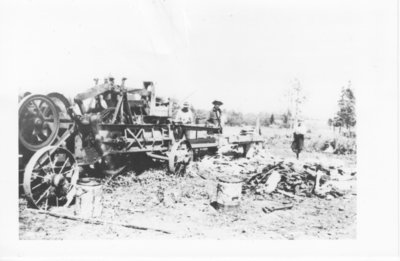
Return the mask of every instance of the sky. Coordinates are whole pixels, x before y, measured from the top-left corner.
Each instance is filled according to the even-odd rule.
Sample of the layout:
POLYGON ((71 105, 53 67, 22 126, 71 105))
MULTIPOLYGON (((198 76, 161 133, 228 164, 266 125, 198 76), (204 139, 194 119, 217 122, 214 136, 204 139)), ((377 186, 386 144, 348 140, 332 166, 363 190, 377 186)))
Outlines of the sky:
POLYGON ((282 113, 290 107, 285 93, 293 86, 294 78, 299 80, 307 98, 303 107, 304 117, 327 119, 335 113, 341 88, 351 82, 357 96, 357 89, 365 86, 360 86, 360 79, 366 74, 373 72, 379 62, 380 46, 379 37, 384 38, 385 12, 377 2, 332 0, 320 1, 269 0, 261 1, 162 0, 142 1, 29 1, 8 2, 11 11, 0 15, 2 29, 10 36, 0 43, 3 57, 9 57, 6 65, 3 58, 3 68, 17 90, 46 94, 55 90, 70 97, 94 85, 93 78, 104 78, 112 74, 117 80, 127 76, 127 85, 136 88, 141 86, 141 81, 155 81, 157 94, 188 101, 196 108, 209 109, 214 98, 223 101, 223 108, 246 112, 259 112, 282 113))

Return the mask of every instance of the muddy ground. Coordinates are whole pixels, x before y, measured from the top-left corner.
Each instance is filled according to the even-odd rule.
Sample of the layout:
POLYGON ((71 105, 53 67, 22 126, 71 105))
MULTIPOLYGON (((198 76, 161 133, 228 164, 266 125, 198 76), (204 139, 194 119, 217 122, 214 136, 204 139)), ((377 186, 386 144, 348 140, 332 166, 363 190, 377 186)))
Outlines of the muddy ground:
MULTIPOLYGON (((345 192, 344 196, 333 198, 308 197, 292 198, 276 192, 263 195, 248 193, 244 194, 239 208, 229 209, 217 209, 213 203, 216 199, 216 182, 212 179, 206 180, 196 175, 189 175, 179 178, 167 174, 165 165, 157 164, 142 172, 129 171, 113 180, 103 188, 103 207, 102 220, 162 230, 166 232, 128 228, 113 224, 91 224, 40 214, 27 210, 23 195, 19 198, 20 214, 19 220, 20 226, 19 235, 21 239, 47 239, 51 240, 74 239, 115 239, 196 238, 221 239, 356 239, 357 207, 356 176, 338 181, 345 192), (294 205, 291 209, 282 210, 266 213, 261 209, 266 206, 283 206, 294 205)), ((320 152, 305 152, 300 155, 304 159, 320 160, 324 162, 341 161, 346 165, 355 168, 356 155, 336 155, 320 152)), ((287 142, 270 142, 266 148, 274 156, 295 160, 287 142)), ((62 213, 73 215, 73 205, 62 213)))

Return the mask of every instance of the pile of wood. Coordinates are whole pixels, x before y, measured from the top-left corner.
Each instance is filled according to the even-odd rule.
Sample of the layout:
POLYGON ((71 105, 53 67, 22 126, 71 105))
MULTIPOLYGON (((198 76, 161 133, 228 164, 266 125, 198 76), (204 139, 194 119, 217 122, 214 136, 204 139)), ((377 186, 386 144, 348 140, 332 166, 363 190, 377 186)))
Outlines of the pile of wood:
POLYGON ((271 193, 275 191, 283 191, 298 196, 313 197, 311 196, 325 197, 329 195, 330 198, 344 195, 344 193, 331 184, 332 177, 340 176, 354 176, 355 172, 350 171, 333 162, 311 162, 293 161, 282 159, 277 159, 267 153, 262 149, 256 149, 250 157, 246 158, 236 158, 227 156, 219 155, 212 157, 206 157, 195 165, 191 171, 205 179, 215 179, 222 175, 230 175, 242 178, 244 182, 243 188, 245 193, 251 193, 260 194, 271 193))
POLYGON ((270 178, 273 173, 279 173, 280 177, 280 182, 274 187, 278 190, 289 192, 295 195, 300 196, 312 197, 314 195, 321 197, 325 197, 329 194, 333 196, 333 197, 342 196, 344 193, 335 189, 332 185, 328 191, 324 185, 330 180, 330 172, 329 168, 323 168, 320 164, 310 163, 305 164, 301 167, 297 166, 292 162, 281 161, 276 164, 270 164, 265 167, 261 173, 257 173, 247 180, 245 187, 247 189, 258 194, 262 194, 271 190, 270 185, 270 178), (319 189, 322 186, 324 190, 319 189))

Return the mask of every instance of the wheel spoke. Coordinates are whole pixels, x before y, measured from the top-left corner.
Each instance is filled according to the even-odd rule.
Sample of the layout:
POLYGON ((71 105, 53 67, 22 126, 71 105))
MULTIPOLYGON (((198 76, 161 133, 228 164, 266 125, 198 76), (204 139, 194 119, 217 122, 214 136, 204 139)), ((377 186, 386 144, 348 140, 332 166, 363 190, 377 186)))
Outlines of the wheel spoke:
POLYGON ((37 173, 31 173, 33 174, 32 177, 37 178, 44 179, 46 175, 44 176, 40 175, 37 173))
POLYGON ((57 112, 57 108, 51 99, 43 95, 36 94, 38 95, 33 95, 22 104, 19 109, 19 138, 22 145, 31 151, 36 151, 52 143, 57 137, 59 126, 59 118, 60 116, 57 112))
POLYGON ((187 141, 182 141, 173 146, 170 153, 169 158, 170 163, 169 167, 171 172, 175 173, 175 175, 179 176, 183 176, 185 172, 185 170, 187 166, 190 162, 192 157, 192 151, 186 142, 187 141))
POLYGON ((41 116, 42 118, 46 118, 45 117, 43 114, 43 113, 35 102, 35 100, 32 100, 31 102, 34 106, 38 112, 41 116))
POLYGON ((55 121, 51 121, 51 123, 50 124, 48 120, 46 120, 46 129, 50 129, 51 133, 55 132, 56 127, 56 123, 53 122, 55 121))
POLYGON ((55 122, 53 117, 50 116, 52 115, 49 116, 44 118, 45 123, 46 122, 50 122, 54 123, 55 122))
POLYGON ((55 173, 54 166, 54 165, 51 159, 50 152, 48 151, 46 155, 48 158, 50 162, 50 163, 53 173, 55 173))
POLYGON ((65 161, 58 174, 61 174, 63 170, 67 163, 68 161, 69 163, 69 157, 67 157, 67 159, 65 161))
POLYGON ((49 135, 47 135, 49 134, 45 132, 45 129, 41 129, 43 130, 38 131, 36 135, 36 138, 37 136, 38 140, 43 141, 47 139, 49 135))
POLYGON ((55 159, 53 168, 54 170, 54 166, 55 168, 58 161, 58 157, 54 157, 54 161, 55 159))
POLYGON ((48 201, 49 197, 47 195, 45 203, 45 210, 47 210, 48 206, 48 201))
POLYGON ((49 188, 45 190, 45 191, 35 203, 36 206, 42 199, 43 199, 46 194, 48 194, 51 188, 50 186, 49 188))
POLYGON ((47 163, 48 158, 43 158, 43 157, 36 163, 38 163, 37 167, 34 169, 38 169, 43 170, 43 166, 47 163), (41 161, 42 160, 44 161, 41 161))
POLYGON ((177 175, 179 176, 183 176, 184 169, 184 165, 183 164, 179 164, 179 167, 177 171, 177 175))
POLYGON ((28 136, 33 134, 34 130, 34 127, 32 123, 31 122, 25 123, 24 121, 21 125, 20 123, 21 129, 22 127, 21 132, 23 136, 28 135, 28 136))
POLYGON ((48 184, 44 182, 41 183, 32 188, 31 191, 32 191, 44 184, 48 184))
POLYGON ((74 171, 74 170, 72 167, 71 169, 66 171, 63 173, 58 173, 66 177, 68 177, 68 175, 66 175, 74 171))
POLYGON ((44 101, 45 100, 41 100, 38 106, 40 108, 44 101))

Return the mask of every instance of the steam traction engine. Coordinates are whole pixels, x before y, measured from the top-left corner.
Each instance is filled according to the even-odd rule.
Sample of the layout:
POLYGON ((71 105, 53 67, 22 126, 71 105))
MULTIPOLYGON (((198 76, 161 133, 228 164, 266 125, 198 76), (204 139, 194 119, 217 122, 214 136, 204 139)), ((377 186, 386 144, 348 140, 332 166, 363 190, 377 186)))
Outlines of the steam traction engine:
MULTIPOLYGON (((181 131, 184 125, 175 124, 171 123, 171 113, 169 101, 165 101, 155 96, 154 83, 145 81, 142 89, 129 89, 124 86, 125 78, 120 85, 115 84, 113 78, 109 78, 102 84, 97 84, 86 92, 78 94, 75 98, 72 106, 66 97, 56 93, 49 95, 29 94, 20 101, 19 118, 20 167, 23 172, 23 186, 25 194, 30 204, 35 208, 47 209, 51 206, 68 206, 73 200, 75 193, 75 185, 79 176, 79 167, 84 168, 95 167, 106 173, 112 175, 121 171, 125 166, 129 156, 136 153, 142 153, 152 158, 168 162, 169 171, 178 175, 183 175, 186 167, 193 158, 193 149, 187 137, 188 130, 181 131), (91 106, 84 106, 87 100, 93 100, 91 106)), ((208 127, 207 130, 213 140, 212 134, 218 132, 219 128, 208 127)), ((217 146, 216 142, 212 142, 212 146, 217 146)), ((196 125, 192 128, 196 133, 196 125)))
MULTIPOLYGON (((140 154, 155 159, 168 162, 169 171, 177 175, 183 175, 186 167, 193 159, 194 150, 207 149, 215 152, 218 148, 220 135, 222 131, 221 127, 202 125, 188 125, 172 122, 170 102, 155 96, 155 88, 153 82, 143 82, 143 88, 137 89, 125 88, 125 77, 119 85, 115 84, 113 78, 108 78, 101 85, 95 78, 95 86, 75 97, 72 103, 58 92, 45 95, 27 93, 21 100, 19 106, 19 151, 20 173, 23 173, 23 188, 30 205, 36 208, 47 209, 51 206, 68 206, 72 201, 76 193, 76 183, 79 177, 80 170, 89 170, 94 169, 107 175, 116 175, 126 167, 131 155, 140 154)), ((244 147, 245 153, 251 144, 259 142, 259 137, 252 135, 241 135, 228 142, 244 147)))

